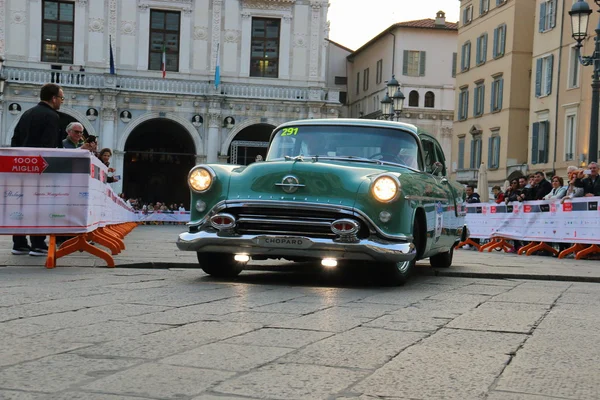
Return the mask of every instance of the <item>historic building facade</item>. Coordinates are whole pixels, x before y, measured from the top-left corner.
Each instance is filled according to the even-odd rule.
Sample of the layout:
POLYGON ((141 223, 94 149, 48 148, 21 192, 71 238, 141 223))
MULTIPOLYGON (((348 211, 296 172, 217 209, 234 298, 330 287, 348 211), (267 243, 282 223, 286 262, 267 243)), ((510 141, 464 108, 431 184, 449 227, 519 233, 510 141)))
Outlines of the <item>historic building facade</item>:
POLYGON ((458 29, 456 23, 448 22, 443 11, 439 11, 434 18, 396 23, 385 30, 348 56, 348 111, 350 116, 356 118, 381 118, 381 101, 384 97, 387 81, 395 76, 405 97, 404 107, 399 116, 400 121, 414 124, 436 137, 442 146, 449 166, 453 159, 451 146, 455 103, 455 65, 458 29))
MULTIPOLYGON (((273 127, 290 120, 308 118, 337 118, 340 112, 339 89, 327 87, 328 24, 326 0, 38 0, 21 1, 0 0, 0 54, 5 59, 3 73, 6 83, 0 110, 1 145, 8 145, 15 126, 23 112, 37 103, 40 85, 49 82, 59 83, 64 88, 63 122, 80 121, 89 135, 97 135, 101 146, 113 149, 114 155, 111 162, 123 179, 115 185, 116 191, 126 190, 128 196, 158 196, 148 188, 174 184, 185 186, 186 170, 197 162, 226 162, 248 164, 259 154, 265 155, 267 142, 273 127), (114 74, 110 69, 111 48, 114 61, 114 74), (215 81, 217 66, 220 72, 218 86, 215 81)), ((184 188, 174 201, 188 195, 184 188)), ((161 201, 172 201, 165 196, 161 201)))

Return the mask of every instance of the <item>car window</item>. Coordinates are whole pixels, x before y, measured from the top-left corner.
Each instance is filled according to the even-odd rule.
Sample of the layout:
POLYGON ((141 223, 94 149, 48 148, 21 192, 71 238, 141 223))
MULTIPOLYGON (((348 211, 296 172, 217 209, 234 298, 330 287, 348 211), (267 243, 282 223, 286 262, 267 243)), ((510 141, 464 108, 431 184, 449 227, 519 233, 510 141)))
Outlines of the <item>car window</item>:
POLYGON ((267 160, 281 159, 287 156, 317 156, 346 157, 350 156, 377 159, 394 162, 406 165, 419 170, 422 163, 419 156, 418 143, 414 135, 407 131, 399 129, 381 128, 354 126, 300 126, 283 128, 275 133, 267 155, 267 160))

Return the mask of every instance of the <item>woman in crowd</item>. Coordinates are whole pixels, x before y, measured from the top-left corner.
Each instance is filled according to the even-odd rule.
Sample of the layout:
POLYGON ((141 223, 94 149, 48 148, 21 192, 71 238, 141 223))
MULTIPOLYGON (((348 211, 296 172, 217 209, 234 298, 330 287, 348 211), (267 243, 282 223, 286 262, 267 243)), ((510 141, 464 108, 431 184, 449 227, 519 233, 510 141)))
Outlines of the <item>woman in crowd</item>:
POLYGON ((501 186, 494 186, 492 189, 492 191, 494 195, 494 199, 496 204, 500 204, 504 202, 505 195, 502 191, 500 187, 501 186))
POLYGON ((510 181, 510 186, 504 195, 504 199, 506 204, 510 202, 518 201, 518 197, 521 193, 521 190, 519 188, 519 180, 515 178, 510 181))
POLYGON ((552 190, 542 199, 547 200, 560 200, 566 195, 567 189, 564 185, 564 181, 561 177, 557 176, 553 176, 551 182, 552 186, 552 190))
POLYGON ((112 155, 112 150, 108 148, 104 148, 99 152, 98 157, 108 168, 109 175, 107 178, 107 183, 111 183, 119 181, 117 180, 119 179, 111 175, 115 172, 115 169, 110 167, 110 159, 112 155))

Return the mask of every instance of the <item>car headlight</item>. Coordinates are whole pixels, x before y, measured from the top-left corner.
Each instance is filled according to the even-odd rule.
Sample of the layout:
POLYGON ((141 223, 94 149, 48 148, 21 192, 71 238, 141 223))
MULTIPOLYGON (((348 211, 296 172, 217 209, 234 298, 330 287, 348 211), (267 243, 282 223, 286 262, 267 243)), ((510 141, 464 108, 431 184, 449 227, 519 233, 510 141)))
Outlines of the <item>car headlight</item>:
POLYGON ((208 166, 198 166, 193 168, 190 172, 188 176, 188 184, 192 190, 201 193, 207 191, 212 185, 216 178, 214 171, 208 166))
POLYGON ((391 175, 382 175, 376 178, 372 185, 371 190, 372 195, 380 202, 390 202, 396 199, 400 191, 400 184, 399 180, 395 177, 391 175))

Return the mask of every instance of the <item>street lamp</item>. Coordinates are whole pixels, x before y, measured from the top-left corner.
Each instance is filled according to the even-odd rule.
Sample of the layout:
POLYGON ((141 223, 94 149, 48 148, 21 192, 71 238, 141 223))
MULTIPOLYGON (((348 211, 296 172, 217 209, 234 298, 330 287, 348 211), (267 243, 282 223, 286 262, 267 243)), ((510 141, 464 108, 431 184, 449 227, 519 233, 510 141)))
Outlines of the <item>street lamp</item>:
MULTIPOLYGON (((593 65, 594 69, 592 79, 592 96, 589 147, 589 158, 588 162, 597 161, 598 157, 598 130, 599 118, 600 96, 600 21, 595 30, 596 33, 594 53, 590 56, 581 56, 580 51, 582 46, 582 42, 588 35, 587 33, 590 15, 592 11, 586 1, 582 0, 578 0, 573 5, 569 14, 571 17, 572 37, 577 43, 575 47, 577 52, 580 63, 585 66, 593 65)), ((596 4, 600 7, 600 0, 594 0, 596 4)))
POLYGON ((405 97, 399 87, 401 87, 393 74, 391 81, 387 81, 386 87, 387 86, 384 98, 381 102, 381 112, 385 119, 389 119, 393 120, 395 115, 397 121, 403 108, 405 97))

